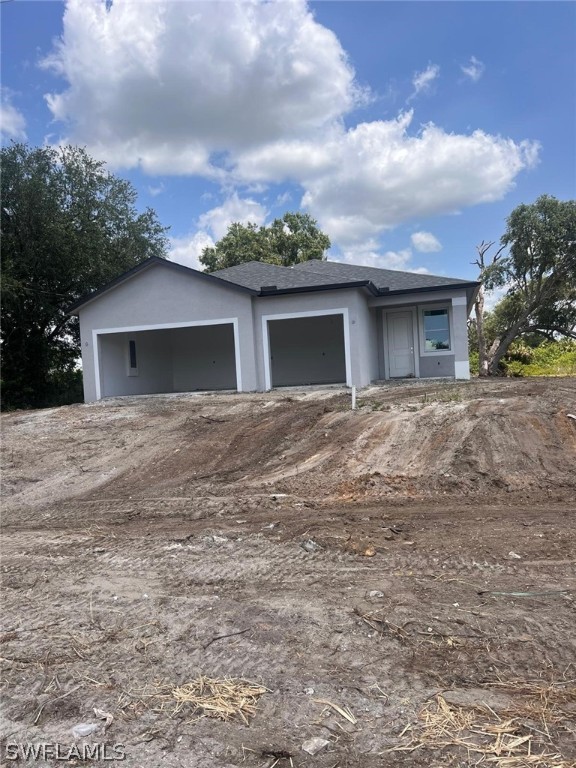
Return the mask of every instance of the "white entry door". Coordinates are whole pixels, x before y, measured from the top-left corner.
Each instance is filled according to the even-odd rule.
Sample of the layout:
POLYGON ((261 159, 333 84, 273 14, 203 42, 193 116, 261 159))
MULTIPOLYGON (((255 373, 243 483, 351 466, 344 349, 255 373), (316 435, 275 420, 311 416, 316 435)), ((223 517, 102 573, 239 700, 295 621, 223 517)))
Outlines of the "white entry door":
POLYGON ((389 372, 390 378, 407 377, 413 377, 415 373, 413 324, 412 312, 408 311, 387 313, 389 372))

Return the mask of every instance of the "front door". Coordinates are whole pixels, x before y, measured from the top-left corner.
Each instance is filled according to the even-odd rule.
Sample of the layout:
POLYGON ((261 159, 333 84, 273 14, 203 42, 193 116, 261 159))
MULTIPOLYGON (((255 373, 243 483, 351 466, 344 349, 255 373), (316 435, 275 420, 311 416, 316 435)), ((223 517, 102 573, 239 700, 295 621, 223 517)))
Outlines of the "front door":
POLYGON ((408 311, 387 313, 389 372, 390 378, 413 377, 415 373, 414 360, 414 340, 412 312, 408 311))

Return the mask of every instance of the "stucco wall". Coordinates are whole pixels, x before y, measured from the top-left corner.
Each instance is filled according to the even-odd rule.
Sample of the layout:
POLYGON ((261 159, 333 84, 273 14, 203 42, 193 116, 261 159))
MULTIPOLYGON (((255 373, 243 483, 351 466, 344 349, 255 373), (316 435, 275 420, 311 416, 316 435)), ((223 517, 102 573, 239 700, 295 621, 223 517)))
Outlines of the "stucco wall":
POLYGON ((101 392, 102 397, 202 390, 236 389, 236 379, 233 326, 229 323, 221 325, 109 334, 99 336, 101 392), (128 347, 130 340, 135 343, 137 373, 131 372, 128 366, 128 347))
POLYGON ((419 361, 419 368, 420 378, 449 377, 455 375, 454 359, 454 355, 445 355, 441 356, 435 355, 420 356, 419 361))
MULTIPOLYGON (((383 319, 386 309, 414 308, 420 329, 422 307, 441 302, 450 307, 452 348, 447 355, 422 354, 419 330, 415 335, 415 354, 420 366, 419 376, 468 376, 467 317, 465 292, 457 289, 437 292, 416 304, 411 296, 372 297, 363 289, 346 289, 254 298, 249 294, 194 274, 177 271, 165 266, 155 264, 83 307, 79 312, 80 321, 86 401, 96 400, 95 359, 110 380, 102 394, 109 394, 125 365, 124 355, 105 331, 132 333, 148 330, 152 326, 167 326, 235 320, 238 329, 239 373, 242 391, 263 390, 266 386, 266 363, 262 320, 264 316, 293 315, 309 312, 321 315, 325 312, 344 310, 344 334, 348 344, 347 383, 362 387, 376 379, 385 377, 386 333, 383 319), (99 332, 102 348, 99 353, 94 347, 95 332, 99 332)), ((151 355, 156 355, 160 372, 149 374, 147 389, 158 386, 158 391, 180 391, 217 385, 228 388, 231 374, 231 361, 227 352, 226 331, 221 329, 206 337, 206 343, 193 362, 188 351, 181 356, 172 353, 175 343, 181 350, 202 337, 200 331, 195 335, 192 331, 172 331, 166 342, 166 349, 150 348, 151 355), (169 365, 162 362, 169 349, 172 354, 169 365), (166 386, 164 377, 168 368, 172 378, 166 386), (204 380, 200 375, 201 371, 207 374, 204 380)), ((129 385, 136 394, 146 384, 141 372, 129 385)), ((326 381, 333 376, 328 371, 326 381)))
POLYGON ((356 322, 355 335, 358 345, 358 353, 357 362, 358 368, 358 386, 366 386, 371 382, 377 379, 379 374, 378 338, 377 325, 377 311, 368 307, 365 296, 357 291, 356 322))
MULTIPOLYGON (((152 266, 88 304, 79 310, 85 395, 86 402, 97 399, 95 376, 95 353, 93 335, 94 330, 116 329, 120 330, 160 324, 165 325, 203 321, 237 318, 238 322, 242 386, 246 392, 258 389, 253 341, 253 321, 251 295, 190 274, 182 273, 160 265, 152 266)), ((102 365, 101 353, 98 359, 102 365)))
POLYGON ((102 396, 133 395, 172 391, 172 372, 170 342, 167 331, 151 331, 138 334, 123 333, 104 336, 100 339, 101 351, 101 366, 102 396), (138 367, 138 376, 128 376, 128 344, 131 339, 136 341, 136 351, 138 367))
POLYGON ((399 311, 408 310, 414 313, 417 328, 415 332, 414 347, 418 365, 417 375, 421 378, 446 377, 456 376, 463 378, 469 378, 466 294, 462 290, 430 293, 430 300, 411 304, 408 296, 383 298, 371 302, 382 313, 379 322, 379 343, 384 353, 380 352, 378 378, 383 379, 390 377, 386 358, 387 352, 387 328, 386 323, 387 311, 399 311), (423 349, 422 310, 447 307, 449 311, 451 340, 451 348, 449 352, 425 353, 423 349))
POLYGON ((376 370, 377 362, 377 350, 373 342, 376 334, 374 315, 367 309, 365 292, 358 289, 342 289, 340 290, 316 292, 257 298, 254 302, 254 325, 257 356, 257 373, 260 381, 265 382, 265 366, 263 344, 262 317, 270 315, 293 314, 305 312, 320 312, 345 308, 348 312, 348 332, 350 340, 351 383, 359 387, 369 385, 372 371, 376 370))
POLYGON ((454 337, 453 349, 454 351, 454 374, 457 379, 470 379, 468 332, 467 324, 468 314, 466 303, 462 297, 452 297, 452 318, 454 337))

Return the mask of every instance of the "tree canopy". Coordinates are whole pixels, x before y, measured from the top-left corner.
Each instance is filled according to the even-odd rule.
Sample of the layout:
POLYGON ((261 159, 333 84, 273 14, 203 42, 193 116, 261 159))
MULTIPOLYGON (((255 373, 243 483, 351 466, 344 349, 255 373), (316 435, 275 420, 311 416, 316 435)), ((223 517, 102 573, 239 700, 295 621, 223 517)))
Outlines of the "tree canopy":
POLYGON ((65 315, 67 307, 83 295, 99 288, 118 275, 151 256, 166 256, 166 231, 150 208, 139 214, 136 208, 136 191, 130 183, 108 172, 103 163, 91 158, 84 149, 72 146, 34 148, 18 142, 1 150, 2 322, 2 408, 42 406, 61 401, 62 389, 69 385, 80 356, 78 321, 65 315))
POLYGON ((482 373, 482 357, 484 352, 486 360, 485 373, 497 373, 500 361, 514 340, 521 336, 534 335, 551 339, 560 336, 576 338, 576 201, 562 201, 544 194, 532 204, 523 204, 514 209, 507 220, 506 230, 501 239, 499 249, 490 263, 485 263, 485 255, 494 243, 482 243, 478 248, 479 254, 480 278, 487 289, 506 288, 506 293, 490 315, 485 318, 477 311, 477 322, 481 343, 480 356, 482 373), (482 350, 484 318, 488 334, 482 350))
POLYGON ((325 259, 325 253, 331 246, 329 237, 318 228, 316 221, 306 213, 287 213, 281 218, 277 218, 268 226, 259 226, 253 223, 244 224, 236 223, 231 224, 225 236, 212 247, 208 247, 203 250, 200 260, 207 271, 211 272, 250 261, 262 261, 282 266, 287 266, 314 259, 325 259))

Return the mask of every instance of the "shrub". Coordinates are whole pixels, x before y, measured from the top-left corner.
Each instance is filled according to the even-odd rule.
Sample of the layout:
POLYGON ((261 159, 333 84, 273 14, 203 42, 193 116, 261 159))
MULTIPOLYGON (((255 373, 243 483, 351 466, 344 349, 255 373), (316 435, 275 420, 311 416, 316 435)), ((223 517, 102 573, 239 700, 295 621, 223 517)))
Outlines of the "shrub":
POLYGON ((517 342, 511 346, 510 354, 503 360, 503 369, 506 375, 513 376, 567 376, 576 375, 576 341, 569 339, 554 341, 547 341, 535 348, 531 348, 521 342, 517 342))

